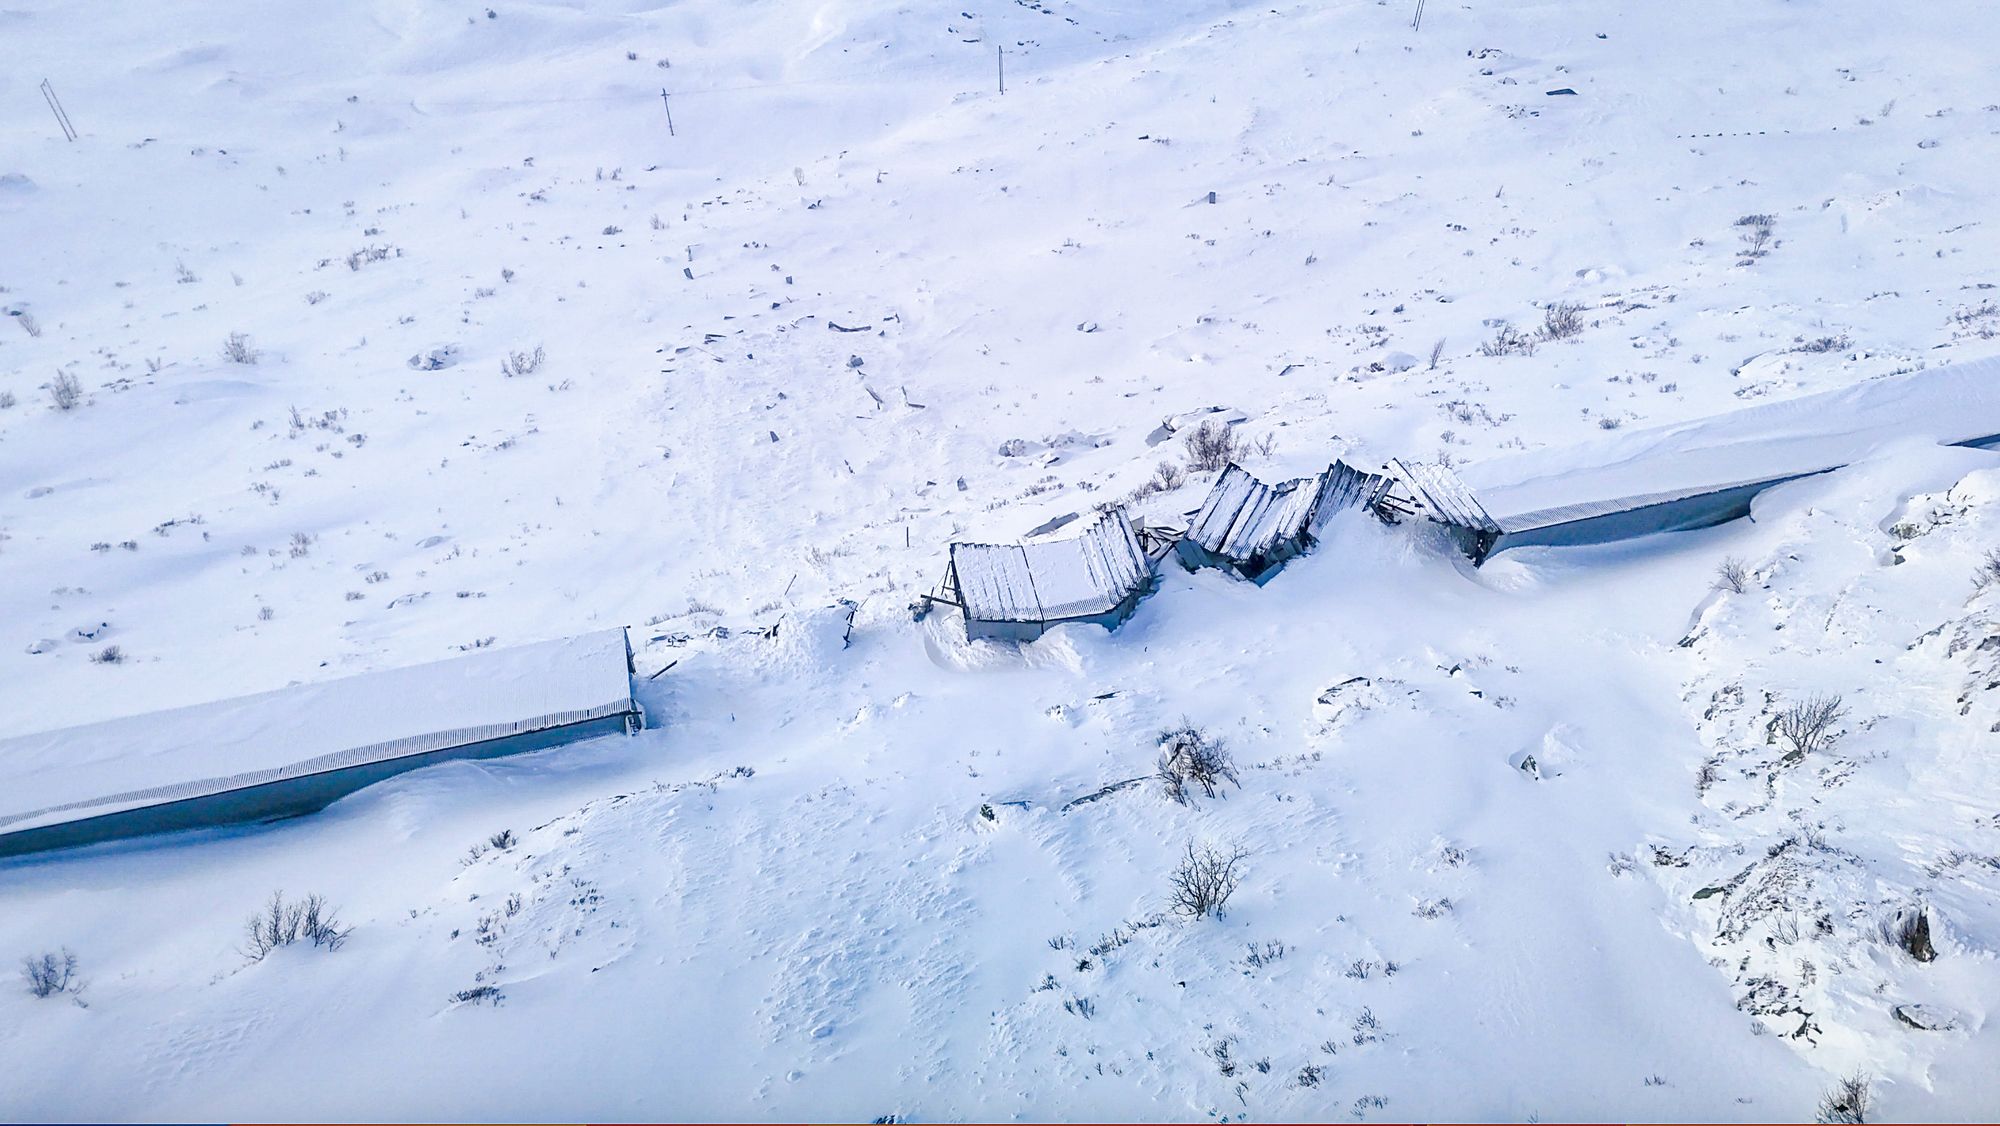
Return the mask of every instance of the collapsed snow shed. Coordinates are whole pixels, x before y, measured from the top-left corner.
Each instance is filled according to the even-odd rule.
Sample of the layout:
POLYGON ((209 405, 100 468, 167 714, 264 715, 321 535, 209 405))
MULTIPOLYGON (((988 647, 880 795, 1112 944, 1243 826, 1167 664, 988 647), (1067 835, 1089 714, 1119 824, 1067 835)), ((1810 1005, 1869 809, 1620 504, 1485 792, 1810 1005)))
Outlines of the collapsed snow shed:
POLYGON ((1448 465, 1392 459, 1385 468, 1391 482, 1378 507, 1388 518, 1421 518, 1437 525, 1477 566, 1493 551, 1502 530, 1471 489, 1448 465))
POLYGON ((968 640, 1032 641, 1055 625, 1082 622, 1114 628, 1130 616, 1153 582, 1152 561, 1141 548, 1135 529, 1122 508, 1104 511, 1078 534, 1012 544, 952 543, 947 574, 934 600, 962 608, 968 640))
POLYGON ((1531 545, 1565 546, 1604 543, 1658 533, 1706 527, 1749 515, 1753 498, 1771 487, 1843 468, 1890 442, 1916 440, 1980 448, 2000 447, 2000 360, 1985 359, 1870 380, 1844 388, 1653 429, 1630 431, 1567 450, 1543 450, 1471 466, 1467 469, 1486 505, 1499 516, 1492 551, 1531 545))
POLYGON ((1289 560, 1311 549, 1327 515, 1349 507, 1373 508, 1391 483, 1386 477, 1359 471, 1337 460, 1318 474, 1267 485, 1233 462, 1222 472, 1175 550, 1188 568, 1213 567, 1225 569, 1253 582, 1265 582, 1289 560))
POLYGON ((479 650, 446 661, 294 686, 254 695, 0 740, 0 858, 178 830, 265 821, 313 812, 374 782, 433 763, 517 753, 642 728, 645 713, 634 697, 629 640, 622 628, 514 648, 479 650))

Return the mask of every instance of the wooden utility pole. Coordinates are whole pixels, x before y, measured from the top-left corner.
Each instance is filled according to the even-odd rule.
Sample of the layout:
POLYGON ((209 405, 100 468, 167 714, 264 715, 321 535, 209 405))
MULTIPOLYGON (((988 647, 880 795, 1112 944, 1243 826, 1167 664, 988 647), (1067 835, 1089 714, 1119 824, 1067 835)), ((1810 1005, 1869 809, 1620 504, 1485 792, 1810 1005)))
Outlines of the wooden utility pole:
POLYGON ((663 88, 661 94, 671 137, 676 135, 674 128, 668 92, 663 88))
POLYGON ((999 93, 1004 96, 1005 92, 1004 63, 1004 47, 996 44, 996 60, 998 76, 999 93))
POLYGON ((40 85, 40 89, 58 122, 67 140, 73 143, 78 137, 50 82, 45 78, 40 85))
POLYGON ((1416 0, 1415 11, 1412 24, 1413 30, 1420 30, 1425 0, 1416 0))

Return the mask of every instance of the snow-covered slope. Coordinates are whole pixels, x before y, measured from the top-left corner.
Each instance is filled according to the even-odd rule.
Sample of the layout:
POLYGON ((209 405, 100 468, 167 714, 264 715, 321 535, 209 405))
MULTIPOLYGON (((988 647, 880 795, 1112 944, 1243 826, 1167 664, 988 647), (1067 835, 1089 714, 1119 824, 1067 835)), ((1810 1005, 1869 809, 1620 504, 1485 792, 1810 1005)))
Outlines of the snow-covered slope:
POLYGON ((1854 468, 1762 496, 1755 522, 1618 547, 1511 553, 1475 573, 1430 544, 1355 516, 1264 588, 1176 571, 1117 635, 1068 627, 1020 650, 964 643, 947 615, 909 621, 954 536, 999 541, 1111 500, 1163 519, 1195 509, 1212 475, 1148 486, 1207 407, 1226 408, 1263 479, 1403 455, 1479 463, 1996 352, 1993 29, 1980 4, 1614 3, 1408 6, 1037 0, 981 7, 749 2, 137 6, 29 1, 0 11, 0 357, 0 736, 630 623, 655 731, 507 760, 424 770, 287 825, 51 857, 0 869, 0 957, 74 947, 88 1007, 0 990, 0 1117, 1805 1117, 1833 1077, 1866 1068, 1887 1117, 1991 1117, 1995 907, 1991 589, 1968 581, 1997 536, 1992 454, 1887 443, 1854 468), (241 957, 241 921, 276 888, 325 893, 355 929, 342 949, 241 957), (1242 784, 1185 807, 1147 781, 1070 804, 1152 770, 1157 732, 1186 720, 1227 740, 1242 784), (1247 849, 1243 887, 1221 920, 1165 915, 1174 858, 1200 840, 1247 849), (1785 765, 1763 735, 1774 706, 1811 692, 1843 694, 1847 728, 1820 756, 1785 765), (1916 963, 1879 937, 1885 917, 1923 906, 1939 957, 1916 963), (1510 348, 1500 327, 1559 323, 1576 303, 1576 333, 1510 348), (83 135, 64 142, 35 85, 47 76, 83 135), (1725 554, 1751 568, 1744 593, 1710 589, 1725 554), (1949 1031, 1899 1024, 1895 1005, 1951 1014, 1949 1031), (450 1001, 490 984, 498 1005, 450 1001))

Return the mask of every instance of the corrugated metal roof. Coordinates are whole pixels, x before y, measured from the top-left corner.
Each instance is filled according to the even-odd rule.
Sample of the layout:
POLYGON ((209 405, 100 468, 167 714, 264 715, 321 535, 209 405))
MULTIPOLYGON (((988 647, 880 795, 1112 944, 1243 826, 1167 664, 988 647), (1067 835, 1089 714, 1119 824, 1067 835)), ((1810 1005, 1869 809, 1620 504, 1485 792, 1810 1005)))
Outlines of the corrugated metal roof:
POLYGON ((1222 472, 1190 526, 1187 538, 1215 555, 1240 562, 1261 558, 1282 543, 1298 541, 1309 534, 1328 475, 1324 473, 1268 485, 1233 463, 1222 472))
POLYGON ((1392 483, 1388 477, 1356 469, 1343 461, 1336 460, 1326 473, 1327 482, 1320 508, 1320 517, 1347 508, 1372 509, 1380 502, 1392 483))
POLYGON ((953 543, 950 550, 954 583, 968 620, 1043 623, 1108 613, 1145 584, 1151 571, 1124 510, 1106 511, 1078 535, 1013 544, 953 543))
POLYGON ((1421 514, 1437 522, 1468 528, 1477 532, 1498 533, 1501 526, 1491 517, 1471 490, 1450 467, 1438 463, 1409 462, 1395 458, 1387 467, 1391 475, 1408 489, 1421 514))

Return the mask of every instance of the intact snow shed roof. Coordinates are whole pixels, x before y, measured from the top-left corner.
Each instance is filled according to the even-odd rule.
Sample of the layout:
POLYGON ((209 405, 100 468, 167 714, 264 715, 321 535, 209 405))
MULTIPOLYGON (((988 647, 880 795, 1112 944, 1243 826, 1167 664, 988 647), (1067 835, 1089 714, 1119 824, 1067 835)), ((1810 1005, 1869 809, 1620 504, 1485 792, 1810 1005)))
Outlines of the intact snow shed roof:
POLYGON ((1091 617, 1113 611, 1147 584, 1151 571, 1127 516, 1116 508, 1101 515, 1079 534, 1015 544, 954 543, 950 549, 953 578, 967 621, 1046 623, 1091 617))
POLYGON ((1468 466, 1465 475, 1506 532, 1548 525, 1563 510, 1573 510, 1572 520, 1785 481, 1851 464, 1887 442, 1917 438, 1948 445, 2000 445, 2000 359, 1982 359, 1867 381, 1845 388, 1657 428, 1621 432, 1577 447, 1543 450, 1468 466))
POLYGON ((155 832, 308 812, 382 777, 452 757, 487 757, 620 730, 643 713, 633 697, 629 646, 623 628, 509 649, 481 650, 440 662, 337 679, 0 741, 0 856, 155 832))

